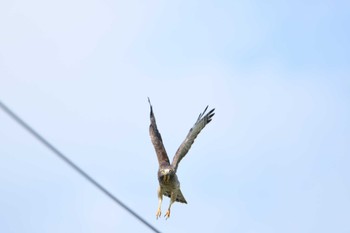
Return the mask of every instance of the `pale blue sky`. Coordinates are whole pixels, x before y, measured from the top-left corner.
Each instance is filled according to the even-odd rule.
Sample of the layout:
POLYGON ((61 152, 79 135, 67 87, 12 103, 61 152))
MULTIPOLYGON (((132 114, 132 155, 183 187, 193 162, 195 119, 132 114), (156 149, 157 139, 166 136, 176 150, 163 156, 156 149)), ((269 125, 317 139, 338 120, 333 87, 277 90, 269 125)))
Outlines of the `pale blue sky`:
MULTIPOLYGON (((350 44, 350 4, 346 1, 244 1, 140 1, 82 0, 40 1, 7 0, 0 2, 0 99, 53 144, 115 195, 162 232, 240 232, 244 233, 299 232, 350 232, 350 205, 350 44), (178 174, 188 205, 174 203, 170 220, 155 219, 157 204, 157 160, 148 135, 149 111, 147 96, 151 97, 158 125, 168 152, 171 157, 204 107, 208 105, 217 109, 214 119, 201 133, 187 156, 180 164, 178 174)), ((0 110, 0 232, 148 232, 147 228, 113 202, 50 152, 0 110)), ((164 214, 169 201, 167 197, 162 205, 164 214)))

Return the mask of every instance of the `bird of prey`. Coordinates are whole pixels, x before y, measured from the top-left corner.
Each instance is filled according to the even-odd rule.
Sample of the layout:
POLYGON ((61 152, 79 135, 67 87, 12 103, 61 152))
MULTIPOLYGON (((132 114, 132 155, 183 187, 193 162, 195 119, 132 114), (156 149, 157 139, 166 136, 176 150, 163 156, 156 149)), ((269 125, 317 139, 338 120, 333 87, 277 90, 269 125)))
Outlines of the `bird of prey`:
POLYGON ((152 143, 156 152, 159 164, 158 175, 159 186, 158 191, 158 208, 156 214, 157 220, 161 215, 161 207, 163 195, 170 198, 170 203, 165 216, 167 220, 170 216, 170 209, 172 205, 175 201, 188 204, 182 193, 180 187, 180 183, 176 174, 179 163, 185 156, 188 152, 197 136, 200 132, 212 119, 215 113, 214 112, 215 109, 210 110, 206 115, 204 115, 208 107, 208 106, 204 109, 203 113, 200 114, 194 125, 190 130, 188 134, 174 155, 172 163, 170 163, 168 158, 167 153, 164 147, 161 136, 157 128, 156 122, 151 103, 149 97, 148 100, 150 107, 150 123, 149 131, 152 143))

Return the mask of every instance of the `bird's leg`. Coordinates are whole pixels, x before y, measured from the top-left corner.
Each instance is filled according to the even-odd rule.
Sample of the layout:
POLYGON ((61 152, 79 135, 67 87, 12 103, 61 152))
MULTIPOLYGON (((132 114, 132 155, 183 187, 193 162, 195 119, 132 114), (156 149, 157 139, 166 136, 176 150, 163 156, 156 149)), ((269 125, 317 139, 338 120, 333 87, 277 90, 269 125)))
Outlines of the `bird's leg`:
POLYGON ((159 186, 157 193, 158 193, 158 208, 156 213, 156 217, 157 219, 161 216, 161 212, 162 196, 161 187, 159 186))
POLYGON ((171 205, 175 202, 177 194, 173 192, 172 191, 170 199, 170 203, 167 211, 165 215, 165 216, 167 220, 170 216, 170 211, 171 205))

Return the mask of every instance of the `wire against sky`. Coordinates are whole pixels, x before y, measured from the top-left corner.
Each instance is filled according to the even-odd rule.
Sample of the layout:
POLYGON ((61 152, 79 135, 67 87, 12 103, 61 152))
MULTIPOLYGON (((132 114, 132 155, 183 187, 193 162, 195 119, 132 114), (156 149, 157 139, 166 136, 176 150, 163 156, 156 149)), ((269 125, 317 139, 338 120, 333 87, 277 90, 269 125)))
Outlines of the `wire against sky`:
POLYGON ((80 168, 76 165, 45 139, 26 123, 18 116, 12 111, 4 104, 0 101, 0 106, 2 110, 6 113, 19 124, 43 144, 47 147, 55 154, 65 162, 94 185, 114 201, 122 207, 136 218, 155 232, 160 233, 160 231, 158 230, 144 219, 118 199, 91 177, 80 168))

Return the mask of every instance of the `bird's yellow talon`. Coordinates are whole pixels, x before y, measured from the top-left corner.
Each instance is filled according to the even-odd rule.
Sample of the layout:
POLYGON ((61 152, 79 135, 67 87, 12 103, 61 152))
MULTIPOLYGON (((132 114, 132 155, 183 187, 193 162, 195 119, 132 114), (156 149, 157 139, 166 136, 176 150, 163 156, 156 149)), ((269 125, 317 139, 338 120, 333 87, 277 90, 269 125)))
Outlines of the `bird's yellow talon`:
POLYGON ((170 216, 170 210, 167 210, 166 214, 164 215, 166 218, 167 220, 170 216))
POLYGON ((162 210, 158 209, 156 215, 157 220, 161 215, 161 211, 162 210))

